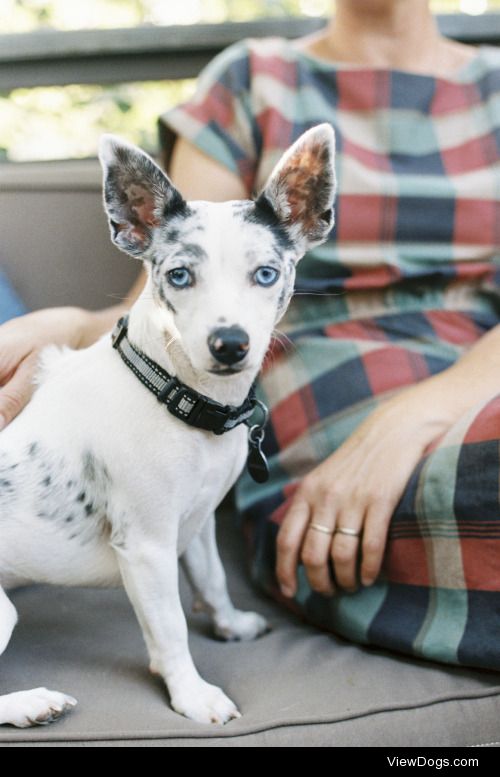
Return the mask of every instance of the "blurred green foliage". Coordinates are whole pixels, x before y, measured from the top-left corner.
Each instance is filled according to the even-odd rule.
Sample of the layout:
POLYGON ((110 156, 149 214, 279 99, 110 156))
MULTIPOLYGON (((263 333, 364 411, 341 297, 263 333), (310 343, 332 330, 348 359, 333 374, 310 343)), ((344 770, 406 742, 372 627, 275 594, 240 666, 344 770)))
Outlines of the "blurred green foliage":
MULTIPOLYGON (((220 23, 226 21, 240 21, 273 16, 293 15, 302 16, 317 16, 328 15, 332 7, 332 0, 181 0, 79 0, 0 0, 0 30, 5 33, 27 31, 43 27, 59 29, 78 29, 126 27, 141 24, 190 24, 202 22, 220 23)), ((462 10, 473 12, 500 9, 500 0, 431 0, 431 5, 436 12, 456 12, 462 10)))
MULTIPOLYGON (((104 131, 116 132, 149 149, 156 148, 156 122, 159 114, 182 100, 188 99, 194 89, 194 80, 169 82, 134 83, 105 86, 89 86, 81 85, 13 90, 10 94, 0 94, 0 161, 12 161, 87 157, 95 155, 98 137, 104 131)), ((332 0, 183 0, 179 3, 167 0, 0 0, 0 29, 4 34, 51 28, 60 30, 128 27, 151 24, 156 25, 210 23, 222 23, 226 21, 242 21, 272 16, 325 16, 331 11, 332 0)), ((430 0, 435 12, 455 12, 463 10, 475 13, 500 9, 500 0, 430 0)))
POLYGON ((194 91, 194 79, 168 82, 134 83, 101 86, 87 85, 76 85, 15 90, 7 97, 0 97, 0 160, 17 161, 74 158, 95 156, 99 136, 103 132, 111 132, 119 134, 147 149, 154 150, 157 145, 157 119, 159 114, 181 101, 186 100, 194 91))

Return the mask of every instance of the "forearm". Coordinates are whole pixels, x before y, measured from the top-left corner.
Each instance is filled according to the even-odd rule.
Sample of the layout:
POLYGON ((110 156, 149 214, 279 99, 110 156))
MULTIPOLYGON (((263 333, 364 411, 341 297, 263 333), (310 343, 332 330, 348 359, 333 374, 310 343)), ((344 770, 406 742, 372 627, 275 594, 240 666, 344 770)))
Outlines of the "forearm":
POLYGON ((402 400, 409 401, 409 411, 412 411, 412 403, 422 410, 423 417, 442 422, 444 427, 450 426, 465 412, 476 404, 488 400, 500 392, 500 326, 496 326, 484 335, 449 368, 411 387, 401 395, 402 400))
POLYGON ((478 340, 453 366, 446 371, 455 390, 455 395, 453 403, 458 412, 463 412, 478 402, 486 401, 500 392, 500 326, 495 326, 478 340))

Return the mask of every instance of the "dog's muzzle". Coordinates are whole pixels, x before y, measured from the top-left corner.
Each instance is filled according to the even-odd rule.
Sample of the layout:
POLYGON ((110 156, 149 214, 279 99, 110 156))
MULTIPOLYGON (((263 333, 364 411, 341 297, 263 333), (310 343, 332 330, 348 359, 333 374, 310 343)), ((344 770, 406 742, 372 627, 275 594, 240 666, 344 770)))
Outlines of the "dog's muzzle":
POLYGON ((233 365, 243 360, 247 354, 249 349, 249 338, 247 333, 241 328, 237 326, 218 328, 212 331, 207 340, 209 349, 213 357, 219 362, 225 365, 233 365))

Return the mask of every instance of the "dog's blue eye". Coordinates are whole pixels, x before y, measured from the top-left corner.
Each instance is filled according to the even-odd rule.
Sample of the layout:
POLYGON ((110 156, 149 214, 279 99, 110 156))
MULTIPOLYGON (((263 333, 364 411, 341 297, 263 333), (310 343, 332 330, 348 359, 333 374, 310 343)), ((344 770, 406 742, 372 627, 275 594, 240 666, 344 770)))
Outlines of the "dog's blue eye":
POLYGON ((270 266, 260 266, 254 273, 253 277, 256 283, 262 286, 267 287, 273 285, 278 279, 280 274, 278 270, 270 266))
POLYGON ((185 288, 191 286, 193 279, 190 271, 186 268, 181 267, 170 270, 167 275, 168 281, 171 285, 177 288, 185 288))

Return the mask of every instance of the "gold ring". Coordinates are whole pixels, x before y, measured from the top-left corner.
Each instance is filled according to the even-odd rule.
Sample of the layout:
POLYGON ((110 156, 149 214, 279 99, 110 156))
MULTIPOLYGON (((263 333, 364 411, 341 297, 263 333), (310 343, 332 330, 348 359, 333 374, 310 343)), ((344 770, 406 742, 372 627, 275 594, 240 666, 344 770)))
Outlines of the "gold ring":
POLYGON ((333 535, 334 531, 334 530, 316 523, 310 523, 308 528, 314 529, 321 532, 329 535, 333 535))
POLYGON ((345 527, 338 527, 335 529, 335 533, 338 533, 354 537, 359 537, 361 533, 360 531, 351 528, 345 527))

